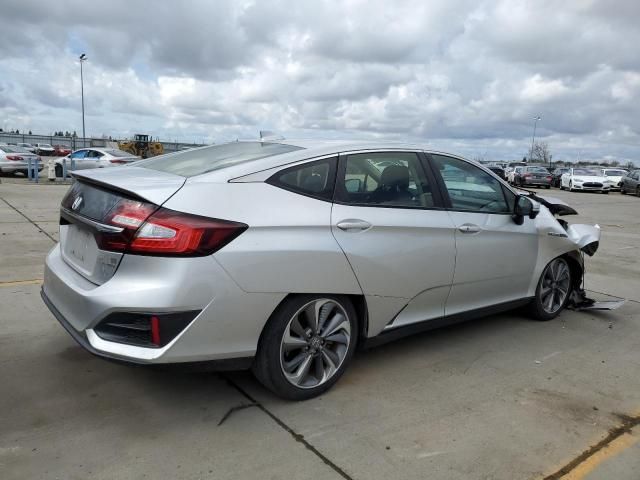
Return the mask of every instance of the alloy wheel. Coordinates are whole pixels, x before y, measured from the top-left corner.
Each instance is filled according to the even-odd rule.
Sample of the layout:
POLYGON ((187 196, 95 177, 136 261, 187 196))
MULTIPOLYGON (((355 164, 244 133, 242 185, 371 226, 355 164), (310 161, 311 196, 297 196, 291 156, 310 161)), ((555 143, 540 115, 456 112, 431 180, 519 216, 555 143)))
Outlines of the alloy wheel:
POLYGON ((351 326, 346 309, 335 300, 321 298, 308 303, 298 310, 288 322, 281 340, 280 351, 280 364, 283 373, 288 382, 299 388, 313 388, 323 384, 333 377, 342 364, 347 354, 351 340, 351 326))
POLYGON ((553 314, 560 310, 564 305, 570 290, 570 280, 571 276, 569 267, 566 261, 561 258, 557 258, 550 263, 546 268, 542 278, 542 284, 540 290, 540 302, 544 311, 549 314, 553 314))

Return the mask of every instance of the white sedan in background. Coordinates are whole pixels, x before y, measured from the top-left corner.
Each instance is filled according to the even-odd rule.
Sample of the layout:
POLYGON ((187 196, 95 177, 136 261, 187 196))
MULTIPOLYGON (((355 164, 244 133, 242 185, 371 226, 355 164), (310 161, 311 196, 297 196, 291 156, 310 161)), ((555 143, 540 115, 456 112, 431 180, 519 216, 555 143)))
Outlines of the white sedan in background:
POLYGON ((584 168, 571 168, 568 172, 564 173, 561 177, 560 189, 567 189, 570 191, 580 190, 581 191, 595 191, 607 194, 618 184, 602 174, 599 170, 584 168))
POLYGON ((140 159, 140 157, 131 154, 131 153, 116 149, 110 148, 83 148, 75 151, 65 157, 58 158, 55 162, 55 171, 57 177, 62 177, 63 173, 63 162, 66 162, 67 170, 83 170, 87 169, 111 167, 129 164, 140 159))
POLYGON ((620 190, 620 186, 623 178, 628 174, 627 170, 616 168, 600 168, 600 174, 610 180, 614 182, 614 186, 611 187, 612 190, 620 190))

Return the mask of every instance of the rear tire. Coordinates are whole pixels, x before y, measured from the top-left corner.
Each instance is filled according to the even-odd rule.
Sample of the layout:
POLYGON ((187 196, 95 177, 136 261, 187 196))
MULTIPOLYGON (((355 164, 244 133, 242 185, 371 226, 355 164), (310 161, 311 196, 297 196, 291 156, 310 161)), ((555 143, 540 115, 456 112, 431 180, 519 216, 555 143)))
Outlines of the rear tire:
POLYGON ((637 187, 636 188, 636 196, 640 197, 640 186, 639 186, 637 187))
POLYGON ((280 397, 291 400, 306 400, 317 396, 327 391, 339 380, 353 357, 358 337, 358 324, 356 311, 348 297, 340 295, 318 295, 314 294, 293 296, 284 301, 271 316, 262 334, 253 367, 254 374, 263 385, 280 397))
POLYGON ((535 320, 542 321, 547 321, 557 317, 565 307, 569 300, 572 288, 572 275, 570 267, 566 259, 561 257, 557 257, 548 264, 543 271, 537 286, 534 298, 528 306, 529 313, 535 320))
POLYGON ((63 170, 61 165, 55 165, 55 176, 61 178, 63 175, 63 170))
POLYGON ((622 195, 626 195, 626 191, 622 185, 620 188, 620 192, 622 195))

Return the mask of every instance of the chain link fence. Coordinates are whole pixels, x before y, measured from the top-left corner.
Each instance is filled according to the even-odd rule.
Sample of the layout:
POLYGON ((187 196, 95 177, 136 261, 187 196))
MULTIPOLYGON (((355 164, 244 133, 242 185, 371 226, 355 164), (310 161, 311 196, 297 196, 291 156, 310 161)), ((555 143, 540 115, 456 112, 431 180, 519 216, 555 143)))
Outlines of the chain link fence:
MULTIPOLYGON (((110 139, 88 138, 57 136, 49 136, 17 133, 0 132, 0 143, 14 144, 21 143, 27 143, 34 145, 37 143, 49 144, 53 146, 58 145, 74 150, 82 148, 97 147, 113 146, 120 141, 124 141, 124 139, 110 139)), ((201 146, 197 144, 174 142, 159 142, 163 144, 164 149, 164 153, 171 153, 185 148, 201 146)))

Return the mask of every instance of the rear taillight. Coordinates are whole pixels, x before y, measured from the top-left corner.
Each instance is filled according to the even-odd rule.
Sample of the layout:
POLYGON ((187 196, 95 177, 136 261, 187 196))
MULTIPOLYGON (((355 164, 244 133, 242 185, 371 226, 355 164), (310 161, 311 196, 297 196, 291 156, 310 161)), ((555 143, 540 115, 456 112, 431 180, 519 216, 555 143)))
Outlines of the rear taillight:
POLYGON ((123 198, 107 216, 105 223, 111 226, 122 228, 122 232, 100 232, 95 236, 100 249, 106 250, 144 255, 171 256, 204 256, 209 255, 222 248, 248 228, 245 224, 224 220, 214 219, 178 212, 143 202, 123 198))
POLYGON ((112 159, 108 161, 112 164, 123 164, 127 163, 126 161, 117 159, 112 159))
POLYGON ((523 178, 531 178, 533 175, 529 173, 527 173, 523 175, 523 178))
POLYGON ((547 176, 546 179, 550 181, 552 180, 552 176, 547 176))
POLYGON ((20 161, 24 160, 23 157, 16 155, 6 155, 6 159, 8 160, 15 161, 20 161))

